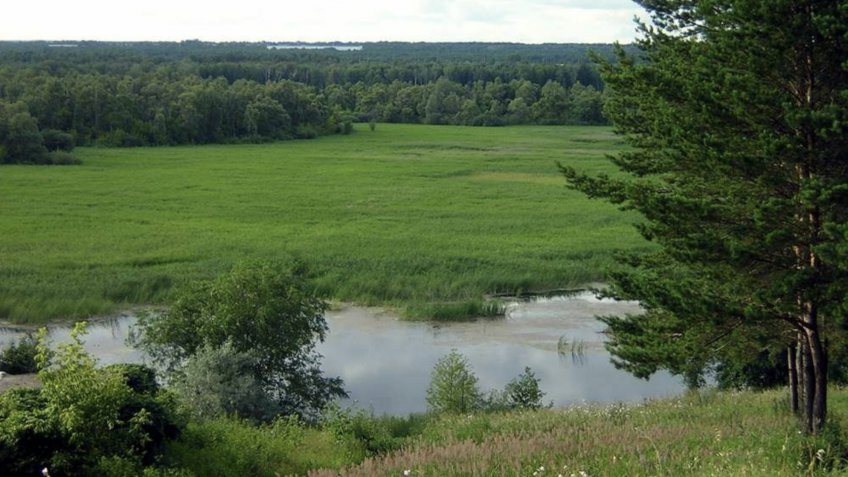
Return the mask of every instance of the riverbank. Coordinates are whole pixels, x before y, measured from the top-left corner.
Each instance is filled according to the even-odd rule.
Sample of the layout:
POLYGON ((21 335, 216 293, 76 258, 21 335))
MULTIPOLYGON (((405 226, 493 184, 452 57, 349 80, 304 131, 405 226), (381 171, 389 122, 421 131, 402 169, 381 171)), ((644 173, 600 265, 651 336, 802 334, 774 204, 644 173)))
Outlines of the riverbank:
POLYGON ((191 469, 197 477, 220 475, 307 475, 311 477, 350 476, 504 476, 508 477, 579 476, 783 476, 844 474, 844 437, 845 417, 848 413, 848 391, 833 388, 830 395, 832 427, 823 437, 811 438, 799 433, 796 419, 787 411, 785 390, 762 392, 717 392, 708 390, 679 397, 636 405, 583 406, 537 411, 385 420, 360 418, 349 434, 335 430, 282 431, 281 426, 257 428, 227 420, 193 425, 183 440, 169 447, 168 458, 172 464, 191 469), (366 457, 369 449, 377 455, 366 457))

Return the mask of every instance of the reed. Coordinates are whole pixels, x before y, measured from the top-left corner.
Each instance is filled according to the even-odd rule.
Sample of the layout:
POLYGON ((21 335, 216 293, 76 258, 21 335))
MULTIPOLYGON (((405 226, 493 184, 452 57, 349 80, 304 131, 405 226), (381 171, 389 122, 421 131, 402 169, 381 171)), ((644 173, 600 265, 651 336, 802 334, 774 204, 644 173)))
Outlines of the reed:
POLYGON ((589 171, 615 173, 604 156, 623 147, 607 127, 532 127, 482 128, 386 124, 374 131, 272 144, 120 149, 99 148, 75 150, 83 165, 70 168, 3 166, 0 194, 0 319, 29 323, 104 314, 139 304, 167 304, 173 289, 193 280, 211 278, 244 259, 301 259, 311 266, 315 285, 328 299, 409 309, 410 316, 452 319, 493 312, 484 295, 564 288, 602 279, 614 253, 648 247, 631 226, 636 217, 567 189, 555 165, 556 160, 589 171))

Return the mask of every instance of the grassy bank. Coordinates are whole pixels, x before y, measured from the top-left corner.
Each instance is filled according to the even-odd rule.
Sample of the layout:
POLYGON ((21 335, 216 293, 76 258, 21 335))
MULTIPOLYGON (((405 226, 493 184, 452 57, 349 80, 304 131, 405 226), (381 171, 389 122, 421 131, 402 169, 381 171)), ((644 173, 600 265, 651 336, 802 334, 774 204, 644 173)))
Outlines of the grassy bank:
MULTIPOLYGON (((784 391, 758 393, 704 393, 634 406, 583 407, 528 412, 362 422, 358 433, 344 434, 328 430, 305 430, 279 425, 256 429, 227 420, 196 426, 189 431, 185 440, 170 447, 170 464, 191 468, 198 477, 209 475, 241 475, 379 476, 398 476, 408 469, 413 476, 656 476, 711 476, 716 475, 761 476, 831 475, 844 473, 844 434, 834 429, 815 439, 797 433, 797 421, 786 412, 784 391), (372 449, 381 442, 387 450, 367 458, 369 445, 372 449)), ((834 423, 844 427, 848 408, 848 391, 832 390, 831 412, 834 423)))
POLYGON ((601 279, 613 252, 645 246, 630 225, 634 218, 565 189, 555 167, 555 160, 596 171, 610 170, 603 156, 621 147, 608 128, 577 127, 464 128, 380 124, 373 133, 362 127, 353 135, 263 145, 120 149, 80 149, 74 152, 85 164, 64 168, 4 166, 0 175, 0 318, 23 323, 107 313, 132 304, 165 303, 172 288, 192 279, 213 277, 240 260, 301 258, 313 266, 317 285, 328 297, 365 304, 411 305, 412 311, 450 315, 477 308, 483 294, 566 287, 601 279))

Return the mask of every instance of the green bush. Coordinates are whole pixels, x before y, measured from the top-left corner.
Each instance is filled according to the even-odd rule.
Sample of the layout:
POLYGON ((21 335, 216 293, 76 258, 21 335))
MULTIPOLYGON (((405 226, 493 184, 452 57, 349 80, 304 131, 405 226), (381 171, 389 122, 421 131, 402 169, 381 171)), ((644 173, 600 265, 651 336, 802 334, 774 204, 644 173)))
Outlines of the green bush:
POLYGON ((361 462, 365 456, 363 451, 339 441, 332 433, 303 426, 297 418, 276 419, 273 423, 256 426, 249 422, 230 418, 190 422, 181 438, 168 444, 165 460, 169 465, 190 470, 198 477, 240 476, 269 477, 288 475, 304 475, 312 469, 323 468, 340 469, 361 462))
POLYGON ((16 342, 13 342, 0 353, 0 370, 10 374, 21 374, 34 373, 37 371, 36 356, 37 352, 36 347, 36 340, 32 335, 28 335, 16 342))
POLYGON ((73 150, 75 145, 74 137, 70 134, 59 130, 51 129, 45 129, 41 133, 45 146, 49 152, 58 151, 62 151, 69 152, 73 150))
POLYGON ((54 356, 47 347, 45 329, 39 332, 36 360, 40 370, 38 376, 43 388, 36 390, 13 390, 0 396, 0 475, 38 475, 45 466, 54 475, 125 475, 134 468, 141 472, 142 466, 153 464, 166 440, 178 437, 182 425, 176 414, 174 401, 150 381, 150 371, 137 366, 98 368, 95 360, 83 348, 81 338, 85 331, 85 323, 79 323, 73 329, 70 343, 61 345, 54 356))
POLYGON ((229 339, 221 347, 205 345, 188 358, 179 377, 174 381, 173 389, 195 418, 204 419, 234 416, 259 422, 271 420, 281 410, 252 373, 257 359, 254 352, 238 352, 229 339))
POLYGON ((333 403, 325 411, 321 427, 334 435, 339 442, 352 448, 360 448, 368 456, 374 456, 398 449, 402 445, 403 439, 399 436, 393 435, 393 428, 388 425, 391 421, 377 418, 371 413, 361 410, 344 409, 333 403))
POLYGON ((539 380, 529 367, 525 367, 524 372, 506 385, 504 392, 508 406, 513 409, 540 409, 543 405, 542 399, 546 393, 541 391, 539 384, 539 380))

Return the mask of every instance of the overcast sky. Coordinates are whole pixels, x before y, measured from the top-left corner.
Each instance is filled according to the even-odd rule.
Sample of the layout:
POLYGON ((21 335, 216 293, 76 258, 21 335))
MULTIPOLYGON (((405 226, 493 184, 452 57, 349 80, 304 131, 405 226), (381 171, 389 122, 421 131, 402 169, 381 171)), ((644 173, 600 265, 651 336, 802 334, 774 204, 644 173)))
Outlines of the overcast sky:
POLYGON ((0 40, 97 40, 130 41, 199 39, 206 41, 428 41, 466 41, 534 43, 559 42, 605 43, 614 41, 629 42, 634 38, 633 17, 641 11, 631 0, 304 0, 300 1, 218 0, 136 0, 131 2, 118 0, 9 0, 3 4, 0 19, 0 40))

